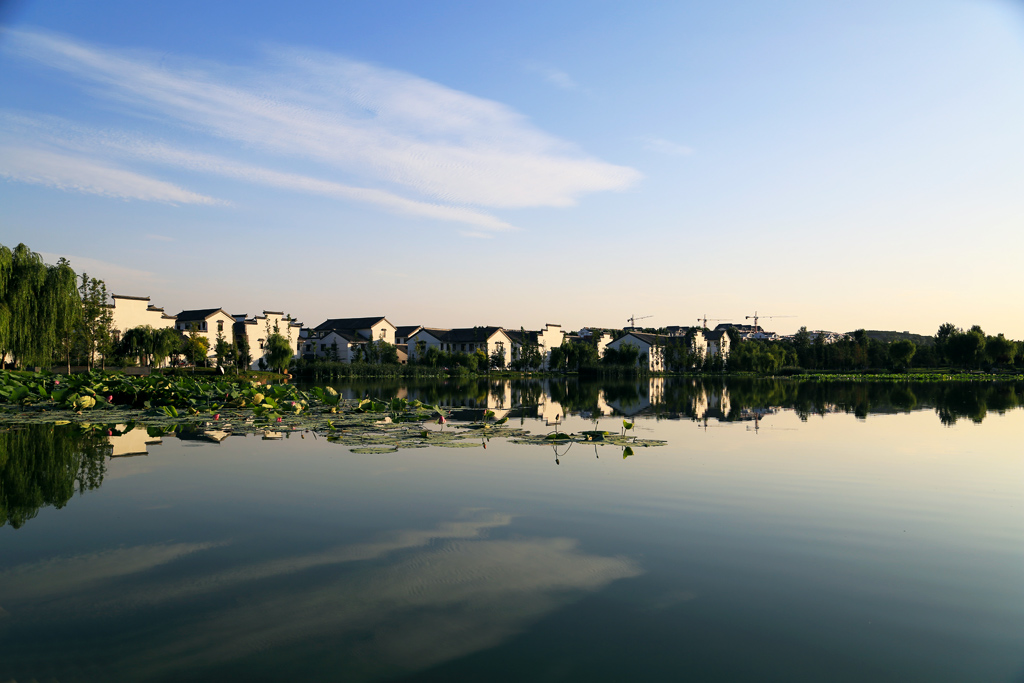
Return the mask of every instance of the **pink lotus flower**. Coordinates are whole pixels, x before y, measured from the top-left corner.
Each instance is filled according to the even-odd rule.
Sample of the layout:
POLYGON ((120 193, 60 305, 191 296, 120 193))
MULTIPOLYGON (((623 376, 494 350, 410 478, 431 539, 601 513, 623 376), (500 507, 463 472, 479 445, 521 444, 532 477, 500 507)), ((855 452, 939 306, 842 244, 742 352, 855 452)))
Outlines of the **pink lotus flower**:
POLYGON ((112 395, 108 395, 108 399, 107 397, 108 402, 113 402, 113 397, 112 395))
POLYGON ((446 420, 444 416, 443 415, 439 417, 439 423, 441 424, 445 424, 446 422, 446 420))
POLYGON ((59 385, 60 383, 60 381, 59 380, 55 380, 55 385, 59 385))
POLYGON ((279 422, 283 421, 281 417, 277 417, 276 421, 279 422))
POLYGON ((110 436, 112 436, 112 430, 107 429, 107 435, 110 436))
POLYGON ((219 414, 215 414, 214 416, 214 420, 219 420, 220 416, 219 414))

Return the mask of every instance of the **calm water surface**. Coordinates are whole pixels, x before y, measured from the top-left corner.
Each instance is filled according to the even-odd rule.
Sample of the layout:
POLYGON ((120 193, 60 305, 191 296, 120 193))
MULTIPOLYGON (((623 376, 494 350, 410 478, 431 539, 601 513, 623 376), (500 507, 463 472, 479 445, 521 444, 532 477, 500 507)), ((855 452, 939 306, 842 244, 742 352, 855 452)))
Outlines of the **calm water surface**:
POLYGON ((403 450, 392 454, 359 455, 307 433, 279 440, 232 436, 220 441, 152 437, 141 429, 122 436, 90 436, 66 427, 0 432, 0 681, 443 680, 447 681, 592 680, 783 681, 1024 681, 1024 412, 1017 405, 1020 386, 946 387, 849 385, 808 389, 786 384, 707 384, 646 382, 601 386, 547 383, 341 387, 351 394, 439 396, 468 416, 487 407, 532 431, 621 430, 623 414, 635 420, 638 436, 669 441, 626 457, 618 446, 519 446, 495 439, 472 448, 403 450))

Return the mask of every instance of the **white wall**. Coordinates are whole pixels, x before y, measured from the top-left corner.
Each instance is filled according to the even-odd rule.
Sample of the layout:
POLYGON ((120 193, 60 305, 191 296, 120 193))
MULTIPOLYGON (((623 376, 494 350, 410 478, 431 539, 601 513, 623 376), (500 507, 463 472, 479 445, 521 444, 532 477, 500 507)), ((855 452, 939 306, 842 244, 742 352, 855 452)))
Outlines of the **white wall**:
POLYGON ((112 314, 113 322, 112 329, 123 335, 127 330, 147 325, 155 329, 174 327, 175 319, 171 316, 165 316, 163 311, 147 310, 150 305, 149 300, 124 298, 114 295, 113 300, 112 314))

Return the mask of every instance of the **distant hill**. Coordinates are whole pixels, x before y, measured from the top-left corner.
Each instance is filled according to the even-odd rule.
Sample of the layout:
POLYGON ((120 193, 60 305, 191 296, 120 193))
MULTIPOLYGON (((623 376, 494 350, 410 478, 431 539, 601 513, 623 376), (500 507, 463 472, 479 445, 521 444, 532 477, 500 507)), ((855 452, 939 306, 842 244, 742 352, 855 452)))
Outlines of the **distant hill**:
MULTIPOLYGON (((905 331, 892 331, 866 330, 867 336, 871 339, 879 340, 888 343, 900 339, 909 339, 919 346, 924 345, 929 345, 934 343, 934 336, 916 334, 905 331)), ((853 332, 848 333, 852 336, 853 332)))

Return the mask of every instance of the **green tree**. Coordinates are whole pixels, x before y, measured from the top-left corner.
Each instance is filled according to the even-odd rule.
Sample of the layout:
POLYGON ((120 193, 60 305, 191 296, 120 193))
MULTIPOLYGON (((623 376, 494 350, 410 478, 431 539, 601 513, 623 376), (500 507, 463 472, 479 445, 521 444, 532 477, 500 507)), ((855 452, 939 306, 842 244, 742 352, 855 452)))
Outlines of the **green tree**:
POLYGON ((76 287, 76 275, 65 258, 61 258, 56 266, 48 267, 45 289, 47 299, 44 306, 48 311, 48 317, 52 320, 54 348, 66 362, 68 374, 70 373, 71 355, 74 345, 76 329, 82 316, 82 309, 76 287))
POLYGON ((190 323, 188 335, 182 346, 183 353, 192 361, 193 368, 198 364, 201 358, 205 363, 209 350, 209 341, 203 336, 199 334, 197 323, 190 323))
POLYGON ((941 360, 945 362, 950 362, 949 349, 949 342, 953 336, 961 332, 954 324, 946 322, 939 327, 935 336, 935 344, 936 350, 941 360))
POLYGON ((215 356, 218 369, 222 369, 224 365, 231 362, 233 355, 233 349, 232 345, 228 343, 223 331, 218 330, 214 347, 215 356))
POLYGON ((171 327, 153 330, 152 342, 150 346, 153 366, 159 367, 167 358, 181 353, 185 339, 179 331, 171 327))
POLYGON ((1018 347, 1017 343, 1006 338, 1002 332, 998 336, 986 338, 985 351, 993 363, 1011 365, 1018 353, 1018 347))
POLYGON ((278 369, 282 373, 287 372, 288 364, 293 355, 291 345, 283 336, 278 333, 273 333, 267 340, 265 347, 267 363, 270 368, 278 369))
POLYGON ((249 369, 253 361, 247 334, 242 334, 237 337, 236 347, 235 362, 238 369, 244 370, 249 369))
POLYGON ((505 358, 506 360, 506 354, 504 344, 500 341, 495 344, 495 350, 490 355, 490 362, 489 367, 492 369, 504 369, 506 365, 505 358))
POLYGON ((12 250, 0 245, 0 357, 9 352, 18 367, 37 364, 49 365, 57 355, 66 356, 67 342, 81 313, 81 301, 76 285, 76 277, 67 260, 62 258, 56 266, 47 266, 39 255, 22 243, 12 250))
POLYGON ((122 336, 119 348, 121 355, 133 357, 137 359, 140 365, 149 365, 152 352, 153 340, 153 328, 147 325, 145 326, 139 326, 126 330, 122 336))
POLYGON ((985 347, 985 338, 982 331, 973 329, 971 331, 965 332, 958 331, 948 338, 945 345, 946 349, 946 354, 952 364, 964 368, 974 367, 982 359, 985 347))
POLYGON ((83 272, 78 289, 82 305, 82 315, 77 330, 77 335, 84 348, 87 366, 91 369, 98 353, 105 357, 110 350, 112 338, 113 314, 108 302, 108 295, 105 283, 95 278, 90 278, 83 272))
POLYGON ((907 368, 917 349, 913 341, 909 339, 899 339, 890 343, 888 351, 890 359, 895 369, 903 370, 907 368))

